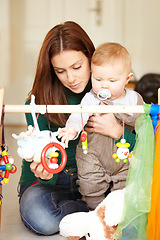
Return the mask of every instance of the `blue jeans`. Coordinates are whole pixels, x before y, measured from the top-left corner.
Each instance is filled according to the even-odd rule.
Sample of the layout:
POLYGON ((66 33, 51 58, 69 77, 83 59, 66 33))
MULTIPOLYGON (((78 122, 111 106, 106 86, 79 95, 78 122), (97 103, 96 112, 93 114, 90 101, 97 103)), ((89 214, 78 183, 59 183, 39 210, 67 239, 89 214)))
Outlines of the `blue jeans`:
POLYGON ((40 183, 30 186, 24 191, 22 186, 20 192, 20 212, 22 221, 27 228, 38 234, 45 235, 51 235, 57 233, 59 230, 59 224, 62 218, 68 214, 75 212, 83 211, 84 212, 88 212, 89 210, 86 203, 81 200, 81 195, 78 191, 78 187, 76 184, 77 176, 77 172, 76 168, 66 171, 62 171, 59 175, 56 186, 51 187, 45 186, 40 183))

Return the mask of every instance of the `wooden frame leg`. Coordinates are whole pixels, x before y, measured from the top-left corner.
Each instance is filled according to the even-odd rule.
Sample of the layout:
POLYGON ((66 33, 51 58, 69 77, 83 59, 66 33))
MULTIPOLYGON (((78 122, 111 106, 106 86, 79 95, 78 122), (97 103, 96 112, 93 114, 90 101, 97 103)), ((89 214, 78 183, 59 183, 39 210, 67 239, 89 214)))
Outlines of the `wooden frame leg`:
MULTIPOLYGON (((4 89, 1 88, 0 91, 0 123, 1 123, 2 111, 3 110, 4 98, 4 89)), ((1 124, 0 125, 0 144, 2 141, 2 128, 1 124)), ((2 222, 1 217, 1 211, 2 207, 1 206, 3 205, 0 204, 0 229, 1 227, 1 220, 2 222)), ((2 185, 0 185, 0 194, 2 194, 2 185)))

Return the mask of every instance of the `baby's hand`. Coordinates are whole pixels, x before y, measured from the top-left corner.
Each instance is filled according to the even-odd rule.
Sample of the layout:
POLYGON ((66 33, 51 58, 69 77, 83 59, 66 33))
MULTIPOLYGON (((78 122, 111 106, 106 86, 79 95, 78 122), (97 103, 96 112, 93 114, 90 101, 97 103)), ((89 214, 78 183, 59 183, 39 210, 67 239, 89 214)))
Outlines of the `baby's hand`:
POLYGON ((71 127, 60 128, 59 131, 60 132, 58 136, 58 138, 61 138, 61 142, 64 143, 65 143, 65 148, 68 148, 68 143, 69 141, 74 139, 78 133, 78 130, 74 127, 69 126, 71 127))

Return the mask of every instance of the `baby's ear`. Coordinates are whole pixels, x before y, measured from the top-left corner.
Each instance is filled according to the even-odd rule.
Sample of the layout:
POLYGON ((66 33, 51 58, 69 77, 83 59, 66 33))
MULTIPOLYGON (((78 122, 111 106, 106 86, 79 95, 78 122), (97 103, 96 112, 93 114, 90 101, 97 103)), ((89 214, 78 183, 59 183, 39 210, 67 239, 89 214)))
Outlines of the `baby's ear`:
POLYGON ((126 79, 127 83, 126 81, 126 84, 130 81, 133 76, 133 73, 129 73, 126 79))

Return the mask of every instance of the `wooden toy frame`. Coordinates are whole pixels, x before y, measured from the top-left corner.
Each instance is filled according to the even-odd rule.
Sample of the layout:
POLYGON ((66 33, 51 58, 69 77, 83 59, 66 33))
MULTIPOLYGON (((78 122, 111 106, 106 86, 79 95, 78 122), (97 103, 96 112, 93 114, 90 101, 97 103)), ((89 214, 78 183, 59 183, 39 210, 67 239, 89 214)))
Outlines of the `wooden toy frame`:
MULTIPOLYGON (((87 112, 96 113, 144 113, 144 111, 143 106, 139 105, 131 106, 133 107, 127 106, 123 106, 111 105, 113 106, 107 105, 95 105, 91 106, 91 104, 89 107, 86 105, 82 107, 83 106, 77 105, 54 105, 50 105, 48 106, 47 107, 48 113, 70 113, 74 112, 81 113, 89 113, 87 112)), ((29 113, 31 112, 31 108, 30 105, 5 105, 4 113, 29 113)), ((4 89, 2 88, 0 88, 0 118, 1 120, 3 106, 4 104, 4 89)), ((160 89, 158 89, 158 105, 160 105, 160 89)), ((0 139, 2 142, 2 126, 0 126, 0 139)), ((45 111, 46 110, 46 106, 44 105, 40 105, 41 109, 45 111)), ((1 225, 1 204, 0 206, 0 227, 1 225)), ((0 185, 0 194, 2 194, 2 185, 0 185)))

